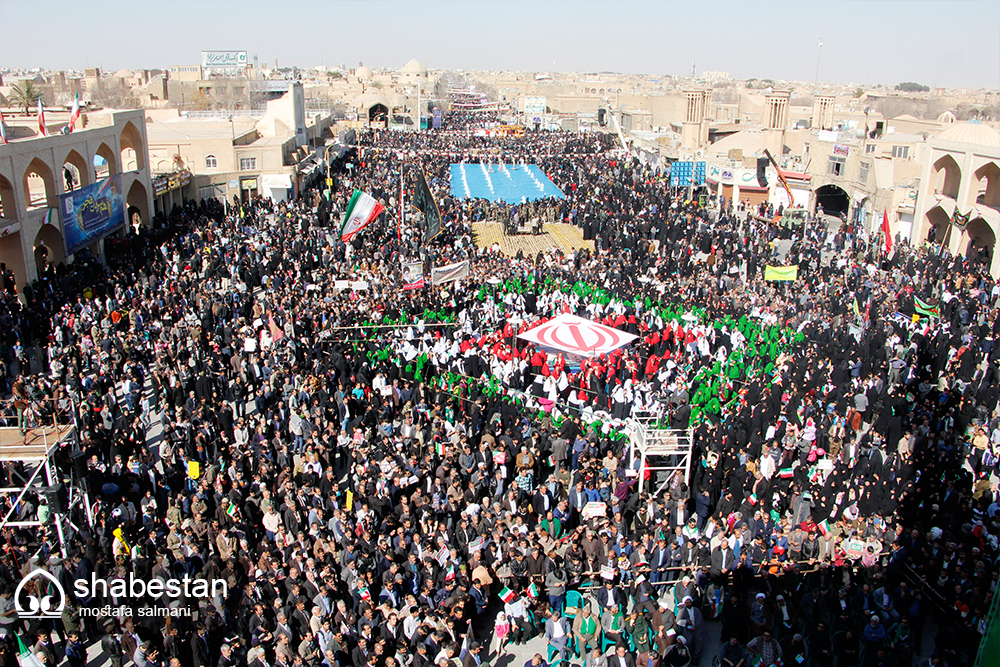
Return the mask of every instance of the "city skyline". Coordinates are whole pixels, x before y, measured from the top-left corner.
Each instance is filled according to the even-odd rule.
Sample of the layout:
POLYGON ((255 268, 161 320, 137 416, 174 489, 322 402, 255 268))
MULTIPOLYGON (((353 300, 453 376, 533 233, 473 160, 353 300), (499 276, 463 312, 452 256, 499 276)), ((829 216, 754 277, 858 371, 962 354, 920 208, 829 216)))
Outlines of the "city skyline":
POLYGON ((1000 2, 965 1, 792 3, 775 1, 713 3, 647 2, 605 3, 458 1, 434 0, 420 4, 374 0, 366 2, 314 2, 291 0, 281 4, 281 15, 271 16, 275 5, 257 0, 175 0, 125 4, 117 0, 93 0, 84 13, 63 0, 42 0, 32 3, 5 3, 0 11, 0 65, 20 69, 150 69, 199 63, 201 50, 238 49, 259 57, 261 63, 307 68, 338 65, 398 68, 414 56, 431 69, 554 71, 688 76, 694 61, 698 71, 727 71, 736 79, 755 78, 810 82, 818 75, 821 83, 872 85, 913 81, 936 88, 1000 88, 1000 2), (38 20, 45 15, 45 27, 34 30, 19 29, 38 20), (38 34, 44 35, 46 49, 38 49, 38 34), (703 30, 687 29, 693 23, 703 24, 703 30))

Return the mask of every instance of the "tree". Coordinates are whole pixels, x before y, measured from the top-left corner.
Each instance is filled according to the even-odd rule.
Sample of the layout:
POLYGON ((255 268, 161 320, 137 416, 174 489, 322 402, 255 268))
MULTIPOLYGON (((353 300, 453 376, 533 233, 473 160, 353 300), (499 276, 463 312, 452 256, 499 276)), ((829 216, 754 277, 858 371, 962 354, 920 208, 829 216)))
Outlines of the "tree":
POLYGON ((928 86, 912 82, 903 82, 895 86, 895 90, 903 92, 907 92, 911 93, 916 92, 928 92, 931 90, 928 86))
POLYGON ((139 108, 139 101, 132 88, 121 79, 113 78, 107 78, 97 82, 90 92, 91 101, 106 108, 118 109, 139 108))
POLYGON ((27 116, 30 108, 36 105, 38 101, 42 96, 42 90, 36 83, 30 80, 25 80, 11 86, 12 100, 16 102, 18 106, 23 107, 25 116, 27 116))

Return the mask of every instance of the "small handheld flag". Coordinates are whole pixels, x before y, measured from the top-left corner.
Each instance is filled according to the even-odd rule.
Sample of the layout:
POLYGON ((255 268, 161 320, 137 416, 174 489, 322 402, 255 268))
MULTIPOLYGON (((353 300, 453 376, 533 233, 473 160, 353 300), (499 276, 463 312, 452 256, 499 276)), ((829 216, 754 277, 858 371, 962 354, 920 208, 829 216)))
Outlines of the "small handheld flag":
POLYGON ((531 598, 539 598, 539 592, 537 587, 535 583, 533 583, 528 586, 527 593, 531 598))
POLYGON ((516 598, 516 594, 511 590, 508 587, 504 587, 501 591, 499 595, 501 599, 504 603, 508 603, 516 598))

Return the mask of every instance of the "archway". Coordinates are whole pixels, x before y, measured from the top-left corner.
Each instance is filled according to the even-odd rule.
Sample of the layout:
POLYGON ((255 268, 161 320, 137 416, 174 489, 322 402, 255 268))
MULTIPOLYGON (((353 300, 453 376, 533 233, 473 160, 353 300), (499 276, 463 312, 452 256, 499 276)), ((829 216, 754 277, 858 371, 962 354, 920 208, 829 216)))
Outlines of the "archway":
POLYGON ((83 187, 91 183, 91 170, 82 156, 75 150, 71 150, 67 155, 63 161, 63 169, 62 178, 67 192, 83 187))
POLYGON ((846 191, 837 185, 830 184, 822 186, 816 190, 816 197, 817 213, 821 206, 824 213, 840 217, 846 217, 850 208, 850 199, 846 191))
POLYGON ((950 221, 949 215, 945 212, 941 206, 936 206, 928 211, 925 216, 927 224, 925 231, 927 241, 936 244, 940 244, 944 239, 949 227, 950 221))
POLYGON ((15 199, 15 195, 13 185, 4 176, 0 175, 0 217, 6 221, 10 222, 15 221, 19 218, 15 199))
POLYGON ((971 260, 983 262, 988 269, 993 257, 996 239, 995 233, 990 224, 981 217, 977 217, 969 222, 966 228, 966 233, 969 239, 965 252, 966 257, 971 260))
POLYGON ((147 193, 143 184, 137 180, 133 183, 128 192, 126 200, 127 214, 127 223, 132 231, 137 231, 139 225, 145 226, 149 226, 151 221, 148 208, 147 193), (134 219, 138 216, 138 220, 134 219))
MULTIPOLYGON (((21 245, 21 232, 19 231, 0 237, 0 257, 3 257, 6 265, 6 269, 13 273, 14 282, 18 289, 22 288, 28 283, 23 251, 21 245)), ((9 291, 10 285, 5 282, 4 287, 9 288, 3 291, 5 296, 11 294, 9 291)))
POLYGON ((933 165, 934 193, 957 199, 961 180, 961 169, 955 159, 950 155, 945 155, 937 160, 933 165))
POLYGON ((49 166, 36 156, 29 164, 24 173, 24 190, 26 197, 26 208, 30 210, 43 207, 54 208, 58 207, 58 196, 54 176, 49 166))
POLYGON ((373 104, 368 110, 368 119, 369 125, 376 123, 383 123, 386 128, 388 127, 388 109, 385 105, 379 104, 373 104))
POLYGON ((121 163, 123 172, 127 171, 140 170, 145 168, 145 148, 142 141, 141 136, 138 131, 132 123, 128 122, 123 129, 120 136, 121 152, 121 163))
POLYGON ((48 265, 54 266, 65 261, 65 245, 61 231, 55 226, 51 224, 44 224, 37 232, 33 245, 37 275, 42 275, 48 265))
POLYGON ((978 169, 974 174, 974 184, 970 191, 969 204, 974 205, 978 203, 1000 210, 1000 166, 995 162, 989 162, 978 169))
POLYGON ((101 143, 95 154, 95 180, 100 180, 118 174, 118 160, 114 152, 107 144, 101 143), (96 158, 102 158, 103 163, 96 158))

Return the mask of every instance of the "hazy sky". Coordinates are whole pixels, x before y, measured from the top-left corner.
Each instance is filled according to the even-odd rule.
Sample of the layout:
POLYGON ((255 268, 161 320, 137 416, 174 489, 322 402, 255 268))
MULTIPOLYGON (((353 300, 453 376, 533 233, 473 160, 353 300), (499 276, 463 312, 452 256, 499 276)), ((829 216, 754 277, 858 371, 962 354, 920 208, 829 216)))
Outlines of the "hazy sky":
POLYGON ((822 35, 819 80, 866 84, 914 81, 932 86, 1000 88, 1000 1, 987 0, 837 2, 833 1, 703 0, 647 2, 607 0, 603 2, 435 0, 388 1, 222 0, 91 0, 84 2, 0 0, 0 67, 66 69, 99 66, 108 71, 124 68, 155 68, 200 63, 200 50, 245 50, 270 64, 308 66, 336 64, 399 67, 414 56, 429 68, 594 71, 687 75, 696 60, 698 72, 721 69, 735 76, 813 81, 816 73, 818 38, 822 35))

